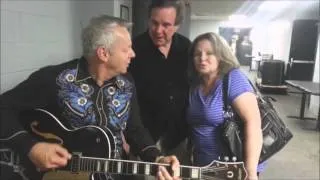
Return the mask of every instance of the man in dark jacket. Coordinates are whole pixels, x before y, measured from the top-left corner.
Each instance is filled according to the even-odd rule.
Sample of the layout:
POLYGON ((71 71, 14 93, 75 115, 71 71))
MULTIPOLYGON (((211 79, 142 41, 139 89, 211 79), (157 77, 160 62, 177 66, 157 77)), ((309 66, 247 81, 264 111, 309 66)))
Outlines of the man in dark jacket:
MULTIPOLYGON (((45 67, 31 74, 29 78, 13 89, 1 95, 1 135, 0 139, 1 145, 12 149, 24 157, 28 156, 37 169, 42 170, 53 169, 66 166, 71 158, 70 150, 58 144, 41 141, 25 131, 24 127, 19 122, 25 120, 18 115, 28 110, 36 109, 53 114, 63 125, 72 130, 87 127, 93 125, 112 133, 109 143, 114 145, 109 158, 118 159, 123 158, 125 154, 126 140, 130 146, 130 151, 140 156, 142 160, 154 162, 172 163, 172 168, 176 171, 179 164, 175 156, 162 157, 149 133, 143 126, 140 120, 134 85, 131 76, 126 74, 130 61, 136 55, 131 47, 131 40, 127 29, 130 24, 120 19, 103 15, 92 19, 89 24, 83 31, 82 39, 83 47, 83 57, 58 65, 45 67)), ((161 179, 174 179, 165 168, 160 167, 157 176, 161 179)), ((105 164, 95 165, 109 173, 110 168, 105 164)), ((118 164, 111 169, 116 172, 122 172, 122 167, 118 164)), ((86 137, 81 141, 73 142, 86 146, 86 137)), ((38 131, 38 135, 48 136, 38 131)), ((99 147, 88 147, 88 149, 94 149, 99 147)), ((104 175, 97 175, 105 179, 104 175)), ((138 173, 131 170, 133 174, 138 173)))
POLYGON ((184 2, 179 0, 158 0, 152 2, 149 8, 149 26, 147 31, 133 39, 133 48, 136 53, 136 56, 130 65, 129 69, 135 81, 137 89, 138 101, 140 106, 142 119, 145 127, 148 128, 154 140, 160 142, 161 148, 168 152, 176 146, 185 138, 187 130, 185 116, 185 111, 187 103, 188 91, 187 71, 188 61, 188 49, 190 45, 190 40, 176 32, 183 19, 183 14, 184 2))

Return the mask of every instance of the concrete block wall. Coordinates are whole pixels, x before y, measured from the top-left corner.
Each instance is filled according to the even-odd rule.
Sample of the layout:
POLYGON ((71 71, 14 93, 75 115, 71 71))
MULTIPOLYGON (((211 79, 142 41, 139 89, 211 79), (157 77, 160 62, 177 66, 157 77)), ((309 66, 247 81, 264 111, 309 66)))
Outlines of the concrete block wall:
POLYGON ((114 5, 117 0, 82 0, 80 1, 72 0, 1 0, 1 79, 0 94, 12 88, 25 79, 34 71, 43 66, 57 64, 79 57, 82 51, 80 38, 81 32, 81 28, 86 25, 91 17, 103 14, 114 16, 114 5))
POLYGON ((8 0, 3 0, 1 3, 1 87, 0 91, 1 93, 13 87, 27 77, 32 72, 43 66, 50 64, 57 64, 72 59, 80 52, 79 47, 81 46, 75 46, 75 38, 74 33, 77 27, 77 23, 73 19, 75 13, 74 8, 73 1, 65 0, 56 1, 52 0, 43 1, 37 0, 30 0, 26 1, 20 0, 16 0, 12 1, 8 0))

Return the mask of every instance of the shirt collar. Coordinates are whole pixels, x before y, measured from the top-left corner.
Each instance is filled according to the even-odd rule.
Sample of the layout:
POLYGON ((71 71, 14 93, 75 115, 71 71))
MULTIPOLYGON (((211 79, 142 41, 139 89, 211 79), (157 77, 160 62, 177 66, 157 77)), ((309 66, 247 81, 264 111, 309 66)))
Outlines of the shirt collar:
MULTIPOLYGON (((76 83, 77 82, 84 81, 88 79, 93 79, 88 70, 88 64, 87 60, 83 57, 81 57, 78 62, 77 67, 76 83)), ((124 78, 120 75, 117 76, 109 80, 104 82, 104 84, 110 84, 108 83, 114 84, 120 89, 121 89, 125 86, 125 82, 126 82, 124 78)))
MULTIPOLYGON (((170 50, 172 49, 176 49, 174 48, 179 47, 179 43, 178 45, 179 42, 177 42, 177 35, 178 34, 174 33, 172 38, 171 47, 170 45, 170 50)), ((152 46, 149 47, 153 47, 157 49, 159 48, 155 46, 150 36, 148 31, 149 31, 148 29, 145 33, 147 37, 148 41, 148 43, 152 45, 152 46)))

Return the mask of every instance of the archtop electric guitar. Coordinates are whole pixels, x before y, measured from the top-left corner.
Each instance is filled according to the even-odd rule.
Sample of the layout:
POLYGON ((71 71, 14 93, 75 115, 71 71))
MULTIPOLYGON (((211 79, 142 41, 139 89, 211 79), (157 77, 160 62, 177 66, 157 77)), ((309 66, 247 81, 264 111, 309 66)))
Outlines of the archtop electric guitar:
MULTIPOLYGON (((74 154, 65 167, 46 172, 38 172, 28 158, 23 158, 5 145, 14 137, 14 135, 5 139, 0 139, 0 166, 1 170, 0 179, 5 180, 15 177, 25 180, 52 179, 82 179, 87 180, 95 173, 104 173, 132 175, 155 176, 159 165, 169 167, 169 165, 156 163, 136 161, 114 159, 114 153, 115 145, 114 136, 110 130, 95 126, 87 126, 72 130, 65 127, 54 115, 47 111, 42 109, 36 109, 22 114, 25 123, 26 132, 17 132, 20 133, 31 133, 37 138, 47 142, 52 142, 60 144, 74 154)), ((213 179, 241 180, 246 178, 246 172, 244 168, 243 162, 232 162, 213 161, 209 165, 202 167, 187 166, 181 165, 179 173, 182 179, 206 180, 213 179)))

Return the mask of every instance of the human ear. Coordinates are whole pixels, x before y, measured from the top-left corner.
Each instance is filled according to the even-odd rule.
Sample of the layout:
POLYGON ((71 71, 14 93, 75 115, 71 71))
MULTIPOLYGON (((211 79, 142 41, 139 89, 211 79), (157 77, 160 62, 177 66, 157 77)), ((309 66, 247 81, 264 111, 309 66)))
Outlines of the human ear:
POLYGON ((180 26, 179 25, 175 25, 174 28, 174 32, 177 32, 180 26))
POLYGON ((100 48, 97 48, 96 52, 98 59, 103 60, 101 61, 107 62, 109 58, 110 54, 108 50, 107 49, 103 47, 98 47, 100 48))

